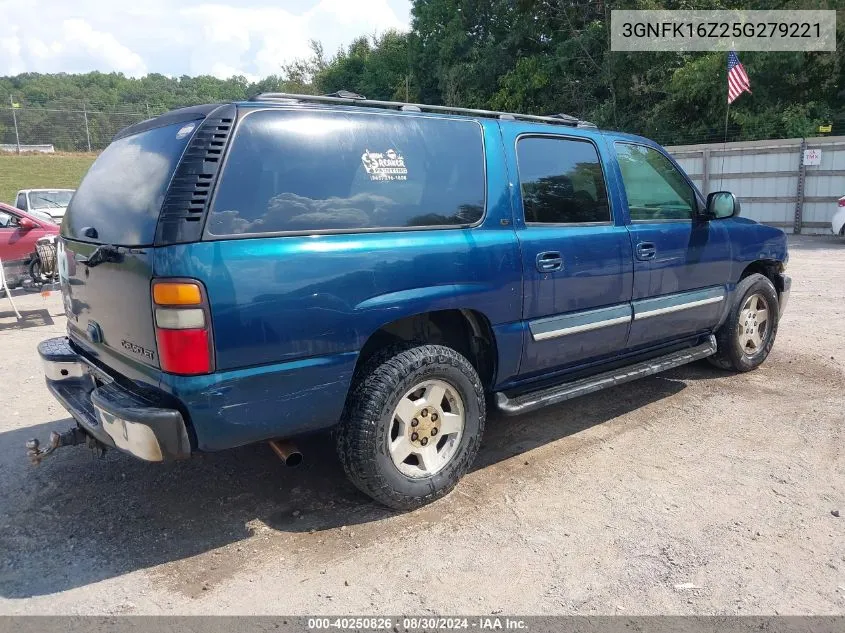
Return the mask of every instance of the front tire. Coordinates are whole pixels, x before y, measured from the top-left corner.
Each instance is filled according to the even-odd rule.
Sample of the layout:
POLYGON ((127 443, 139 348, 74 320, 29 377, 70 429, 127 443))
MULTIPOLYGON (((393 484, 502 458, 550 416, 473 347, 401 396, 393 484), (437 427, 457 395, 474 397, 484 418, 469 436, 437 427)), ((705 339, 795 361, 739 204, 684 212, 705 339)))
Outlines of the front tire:
POLYGON ((451 348, 437 345, 421 345, 380 358, 366 367, 361 378, 352 389, 337 437, 337 451, 347 476, 361 491, 388 507, 400 510, 410 510, 434 501, 451 491, 473 463, 478 451, 486 419, 484 392, 477 372, 466 358, 451 348))
POLYGON ((779 316, 779 305, 777 293, 771 281, 765 276, 755 273, 741 280, 737 287, 734 295, 736 299, 725 322, 716 333, 717 353, 707 359, 713 364, 721 369, 745 372, 755 369, 766 359, 774 343, 777 332, 779 316))

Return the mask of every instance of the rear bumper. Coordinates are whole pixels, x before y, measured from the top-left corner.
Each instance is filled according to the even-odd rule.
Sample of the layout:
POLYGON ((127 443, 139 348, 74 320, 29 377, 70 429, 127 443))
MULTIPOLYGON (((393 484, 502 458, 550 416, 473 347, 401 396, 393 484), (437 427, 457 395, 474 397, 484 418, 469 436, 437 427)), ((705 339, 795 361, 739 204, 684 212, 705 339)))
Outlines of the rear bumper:
POLYGON ((160 461, 187 458, 192 452, 184 419, 177 409, 165 406, 153 395, 137 393, 126 388, 74 351, 65 336, 40 342, 38 348, 43 364, 48 388, 85 431, 107 446, 113 447, 147 461, 160 461))

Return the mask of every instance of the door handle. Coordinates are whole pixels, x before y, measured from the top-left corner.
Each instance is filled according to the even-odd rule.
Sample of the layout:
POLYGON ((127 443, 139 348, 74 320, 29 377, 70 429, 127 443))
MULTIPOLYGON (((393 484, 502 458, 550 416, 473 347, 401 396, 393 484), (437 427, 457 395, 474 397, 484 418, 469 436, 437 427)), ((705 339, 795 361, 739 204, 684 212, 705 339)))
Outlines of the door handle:
POLYGON ((656 248, 654 243, 648 242, 639 242, 636 247, 636 255, 637 259, 642 260, 650 260, 655 258, 656 254, 656 248))
POLYGON ((553 251, 539 253, 536 258, 536 266, 538 271, 543 272, 551 272, 563 269, 563 260, 560 253, 561 252, 553 251))

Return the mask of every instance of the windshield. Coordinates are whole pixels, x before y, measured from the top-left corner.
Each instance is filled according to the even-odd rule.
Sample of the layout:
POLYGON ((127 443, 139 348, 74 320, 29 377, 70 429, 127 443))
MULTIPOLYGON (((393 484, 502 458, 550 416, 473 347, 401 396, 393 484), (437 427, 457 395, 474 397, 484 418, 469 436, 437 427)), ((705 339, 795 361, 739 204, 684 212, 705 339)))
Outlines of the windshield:
POLYGON ((146 246, 153 243, 159 214, 169 183, 196 124, 183 122, 172 125, 155 128, 116 140, 108 146, 92 165, 73 198, 62 223, 62 236, 76 240, 127 246, 146 246))
POLYGON ((44 222, 52 224, 56 224, 52 217, 47 212, 34 209, 29 210, 30 215, 44 222))
POLYGON ((42 191, 31 191, 29 195, 30 209, 67 208, 73 194, 73 190, 44 190, 42 191))

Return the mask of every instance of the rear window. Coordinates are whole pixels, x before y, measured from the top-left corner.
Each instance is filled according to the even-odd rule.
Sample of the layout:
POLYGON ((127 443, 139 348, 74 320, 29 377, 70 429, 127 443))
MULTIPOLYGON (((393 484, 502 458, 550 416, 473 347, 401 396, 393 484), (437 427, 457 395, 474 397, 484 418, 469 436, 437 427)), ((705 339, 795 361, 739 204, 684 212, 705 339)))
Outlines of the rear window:
POLYGON ((382 114, 268 111, 250 113, 239 125, 216 193, 207 231, 216 236, 266 233, 472 225, 483 217, 485 197, 485 173, 483 144, 480 124, 466 120, 382 114))
POLYGON ((198 121, 155 128, 117 140, 110 144, 95 161, 72 198, 62 225, 62 235, 71 239, 128 246, 145 246, 154 243, 156 226, 165 193, 176 167, 198 121), (97 238, 83 236, 83 230, 90 227, 96 230, 97 238))

